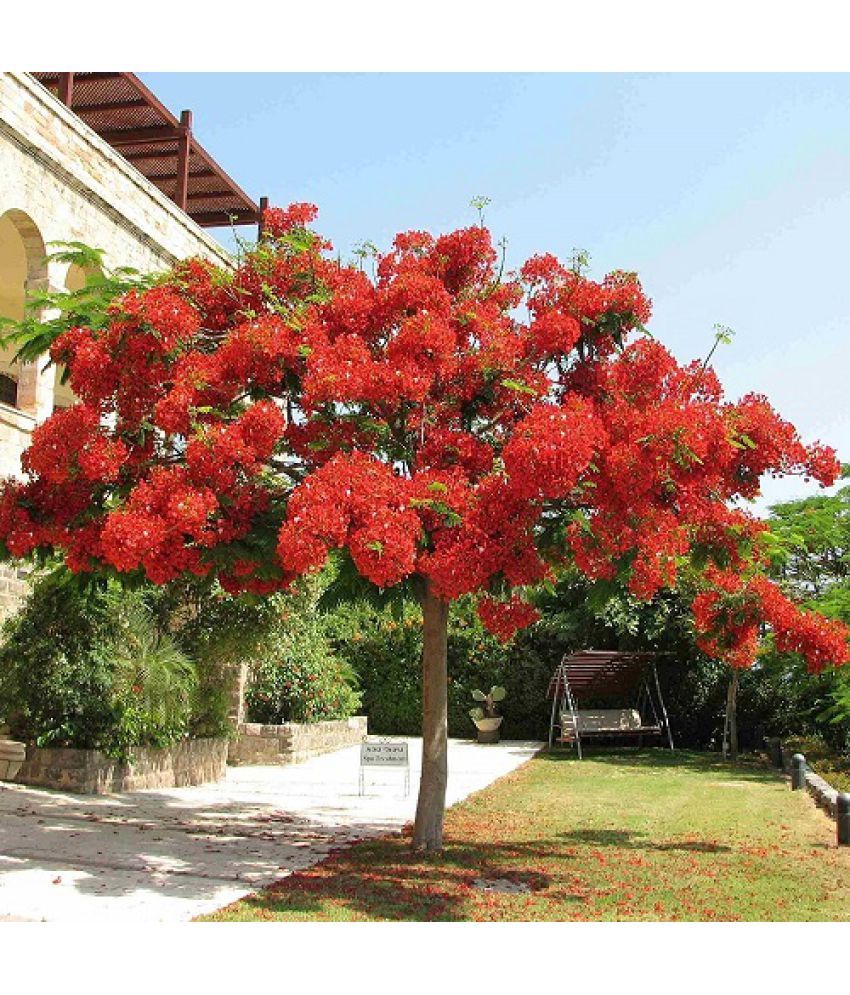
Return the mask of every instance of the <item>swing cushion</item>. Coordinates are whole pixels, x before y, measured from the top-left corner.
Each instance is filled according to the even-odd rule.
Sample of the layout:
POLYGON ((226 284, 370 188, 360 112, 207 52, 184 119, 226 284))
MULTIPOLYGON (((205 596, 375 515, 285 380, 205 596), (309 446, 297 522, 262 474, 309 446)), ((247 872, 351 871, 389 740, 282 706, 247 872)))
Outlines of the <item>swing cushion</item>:
MULTIPOLYGON (((634 709, 600 709, 595 710, 578 710, 578 725, 580 733, 592 733, 630 731, 640 730, 642 726, 640 713, 634 709)), ((567 712, 561 715, 561 729, 572 729, 572 716, 567 712)))

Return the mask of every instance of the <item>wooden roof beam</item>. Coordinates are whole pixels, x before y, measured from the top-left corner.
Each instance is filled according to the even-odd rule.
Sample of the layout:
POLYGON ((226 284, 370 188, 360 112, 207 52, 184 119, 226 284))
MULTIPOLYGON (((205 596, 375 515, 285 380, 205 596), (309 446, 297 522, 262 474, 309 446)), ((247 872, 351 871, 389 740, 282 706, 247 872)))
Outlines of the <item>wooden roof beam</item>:
POLYGON ((112 146, 155 144, 165 142, 173 142, 179 137, 180 131, 179 126, 167 126, 163 127, 155 127, 128 129, 106 130, 99 132, 100 136, 112 146))
MULTIPOLYGON (((200 170, 190 171, 189 176, 190 180, 194 178, 211 178, 218 175, 213 169, 205 168, 200 170)), ((150 177, 149 180, 154 183, 174 181, 177 177, 177 172, 169 172, 150 177)))
POLYGON ((84 85, 89 82, 101 81, 118 79, 123 77, 125 73, 119 72, 91 72, 89 73, 76 73, 76 82, 80 85, 84 85))
MULTIPOLYGON (((149 159, 153 160, 158 159, 174 159, 177 154, 174 148, 167 150, 141 151, 131 152, 122 151, 121 155, 135 165, 138 162, 149 159)), ((174 178, 174 174, 171 174, 171 178, 174 178)))
POLYGON ((226 190, 202 191, 196 191, 188 193, 187 197, 188 201, 209 199, 214 198, 229 197, 233 198, 233 194, 232 190, 226 190))
POLYGON ((83 103, 75 104, 72 109, 77 113, 89 113, 119 111, 127 109, 134 109, 148 107, 147 103, 142 99, 131 99, 122 101, 91 103, 83 103))
POLYGON ((189 216, 198 224, 205 227, 228 227, 231 223, 239 225, 244 224, 256 224, 259 219, 256 211, 247 211, 239 209, 223 210, 207 212, 203 211, 197 212, 189 210, 189 216))
POLYGON ((175 183, 174 200, 182 210, 186 211, 187 207, 189 175, 189 170, 192 142, 191 130, 192 124, 192 111, 184 110, 181 114, 179 132, 176 168, 177 176, 175 183))
POLYGON ((72 105, 75 79, 75 72, 61 72, 57 81, 57 91, 59 100, 68 107, 72 105))

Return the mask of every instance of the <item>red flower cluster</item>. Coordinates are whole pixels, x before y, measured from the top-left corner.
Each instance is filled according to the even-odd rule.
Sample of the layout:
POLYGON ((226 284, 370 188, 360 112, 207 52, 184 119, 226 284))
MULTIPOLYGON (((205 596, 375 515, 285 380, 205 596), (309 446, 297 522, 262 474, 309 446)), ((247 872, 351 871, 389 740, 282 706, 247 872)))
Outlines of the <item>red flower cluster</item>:
POLYGON ((493 470, 494 448, 471 433, 452 429, 435 428, 429 432, 417 455, 417 465, 422 468, 447 469, 458 466, 471 481, 493 470))
POLYGON ((211 488, 194 485, 185 469, 178 467, 173 469, 157 468, 133 489, 125 506, 107 516, 100 539, 105 560, 120 571, 131 571, 143 567, 153 583, 162 583, 186 572, 204 574, 210 569, 202 562, 201 549, 215 544, 217 533, 212 521, 219 509, 218 499, 211 488))
POLYGON ((228 424, 208 425, 193 435, 185 449, 185 461, 193 480, 200 484, 210 484, 225 492, 235 487, 240 480, 259 473, 274 450, 286 427, 284 415, 273 402, 266 400, 254 404, 228 424))
POLYGON ((169 352, 179 345, 190 342, 200 328, 200 319, 197 311, 183 299, 175 289, 167 286, 158 286, 140 293, 132 291, 117 302, 113 310, 119 321, 135 333, 135 337, 165 352, 169 352), (149 342, 149 336, 145 333, 152 333, 153 342, 149 342))
POLYGON ((121 439, 111 436, 102 428, 99 411, 84 404, 79 404, 58 412, 34 430, 31 445, 22 458, 23 470, 50 483, 60 485, 81 477, 89 481, 110 482, 115 481, 128 455, 128 447, 121 439))
POLYGON ((505 603, 485 596, 478 601, 477 612, 484 626, 504 643, 510 641, 519 629, 525 628, 537 621, 540 617, 540 613, 531 605, 515 596, 505 603))
POLYGON ((275 208, 267 208, 263 215, 264 230, 274 236, 280 236, 297 227, 307 227, 318 215, 318 210, 314 205, 307 203, 291 204, 287 209, 275 208))
POLYGON ((560 405, 538 404, 515 427, 511 438, 502 451, 505 468, 511 480, 514 492, 531 499, 564 498, 575 487, 597 450, 603 444, 604 434, 591 403, 581 397, 568 397, 560 405))
POLYGON ((725 660, 735 667, 750 667, 758 651, 760 626, 766 623, 772 630, 776 647, 782 653, 796 653, 805 660, 810 671, 817 673, 829 665, 842 665, 850 661, 847 627, 842 623, 802 609, 791 601, 776 585, 763 576, 754 575, 747 579, 727 571, 710 570, 708 577, 715 587, 698 594, 693 605, 694 621, 699 634, 697 643, 708 655, 725 660))
POLYGON ((285 569, 297 575, 321 569, 331 549, 346 545, 358 570, 379 587, 391 587, 414 572, 421 525, 419 518, 407 505, 409 488, 397 478, 390 467, 367 454, 339 454, 311 475, 295 489, 288 503, 287 517, 278 534, 278 555, 285 569))

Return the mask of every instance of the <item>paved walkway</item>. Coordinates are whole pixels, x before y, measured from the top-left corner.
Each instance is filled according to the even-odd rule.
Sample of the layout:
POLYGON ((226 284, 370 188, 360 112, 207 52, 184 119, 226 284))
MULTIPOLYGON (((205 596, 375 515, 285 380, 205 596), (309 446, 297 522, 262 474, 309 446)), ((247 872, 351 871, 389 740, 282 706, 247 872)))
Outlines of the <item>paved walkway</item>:
MULTIPOLYGON (((0 782, 0 920, 73 921, 182 921, 216 909, 359 840, 398 830, 414 816, 422 742, 411 738, 411 794, 403 795, 403 774, 398 770, 369 771, 365 797, 358 796, 359 748, 347 748, 294 766, 229 768, 226 780, 218 784, 187 788, 161 789, 106 796, 78 796, 0 782)), ((506 741, 497 746, 450 741, 448 803, 452 805, 524 763, 542 744, 506 741)))

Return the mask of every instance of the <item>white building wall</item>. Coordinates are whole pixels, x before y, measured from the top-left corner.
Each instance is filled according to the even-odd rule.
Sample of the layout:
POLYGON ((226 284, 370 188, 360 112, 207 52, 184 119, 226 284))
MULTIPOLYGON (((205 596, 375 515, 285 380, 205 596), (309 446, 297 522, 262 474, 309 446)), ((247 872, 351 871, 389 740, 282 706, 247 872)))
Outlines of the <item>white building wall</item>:
MULTIPOLYGON (((63 288, 68 285, 68 264, 43 262, 51 241, 78 241, 105 251, 106 266, 129 266, 146 273, 165 269, 180 259, 199 255, 224 265, 232 263, 225 250, 160 191, 28 73, 0 72, 0 309, 6 317, 19 318, 25 290, 40 287, 63 288)), ((10 364, 14 350, 0 350, 0 371, 18 380, 16 404, 0 403, 0 477, 20 474, 20 455, 27 446, 33 427, 53 411, 55 369, 43 370, 44 363, 23 367, 10 364)), ((0 616, 5 605, 7 584, 15 581, 5 569, 0 572, 0 616)))

